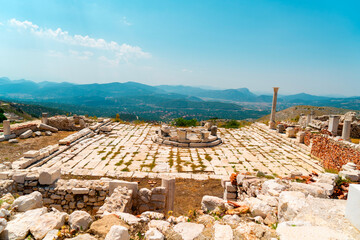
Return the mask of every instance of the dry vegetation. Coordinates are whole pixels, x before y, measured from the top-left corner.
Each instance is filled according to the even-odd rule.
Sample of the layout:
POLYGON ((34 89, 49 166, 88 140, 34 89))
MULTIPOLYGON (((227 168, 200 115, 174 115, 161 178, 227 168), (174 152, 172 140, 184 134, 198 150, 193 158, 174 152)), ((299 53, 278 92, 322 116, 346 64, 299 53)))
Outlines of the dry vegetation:
POLYGON ((21 157, 22 157, 24 153, 30 150, 38 150, 49 145, 56 144, 57 144, 59 140, 75 132, 67 131, 61 131, 57 133, 55 133, 54 132, 52 136, 45 136, 33 138, 23 139, 19 139, 19 143, 13 144, 6 141, 2 142, 0 142, 0 162, 8 161, 12 162, 17 160, 21 157))

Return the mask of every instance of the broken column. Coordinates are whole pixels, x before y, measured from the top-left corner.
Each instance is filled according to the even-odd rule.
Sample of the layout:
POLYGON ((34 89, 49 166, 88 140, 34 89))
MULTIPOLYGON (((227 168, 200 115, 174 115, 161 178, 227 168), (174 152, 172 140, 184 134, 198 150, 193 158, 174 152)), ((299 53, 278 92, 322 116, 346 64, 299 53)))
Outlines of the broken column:
POLYGON ((10 121, 8 120, 4 120, 3 123, 3 131, 5 136, 11 135, 10 121))
POLYGON ((329 123, 328 130, 333 136, 337 136, 338 128, 339 124, 340 116, 334 115, 330 115, 329 119, 329 123))
POLYGON ((276 129, 275 117, 276 111, 277 95, 277 94, 279 87, 275 87, 273 88, 274 92, 273 96, 272 107, 271 112, 269 125, 270 129, 276 129))
POLYGON ((186 129, 177 129, 178 138, 179 142, 183 142, 185 141, 187 137, 187 133, 186 129))
POLYGON ((217 126, 212 126, 211 129, 211 135, 213 136, 217 136, 217 130, 218 130, 217 126))
POLYGON ((42 113, 42 123, 47 124, 48 120, 48 113, 42 113))
POLYGON ((346 141, 351 141, 350 137, 351 127, 351 121, 349 120, 344 120, 342 134, 342 138, 346 141))
POLYGON ((167 177, 162 179, 162 184, 161 186, 166 188, 166 198, 165 209, 165 213, 167 213, 174 210, 175 191, 175 178, 173 177, 167 177))
POLYGON ((311 123, 312 119, 312 115, 310 114, 308 114, 307 117, 306 122, 306 126, 307 126, 311 123))

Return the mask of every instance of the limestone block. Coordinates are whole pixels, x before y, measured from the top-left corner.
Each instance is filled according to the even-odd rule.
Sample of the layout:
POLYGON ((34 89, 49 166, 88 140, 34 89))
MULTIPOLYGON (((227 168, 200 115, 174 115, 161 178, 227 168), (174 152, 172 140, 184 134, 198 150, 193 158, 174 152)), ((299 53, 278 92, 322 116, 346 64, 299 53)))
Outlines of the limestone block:
POLYGON ((309 194, 315 197, 327 197, 326 190, 321 187, 317 186, 313 184, 309 184, 294 182, 292 182, 291 185, 291 190, 298 191, 300 191, 306 194, 306 195, 309 194))
POLYGON ((84 211, 79 211, 77 210, 70 214, 68 222, 69 222, 71 228, 73 229, 85 231, 88 229, 93 220, 92 219, 89 213, 88 213, 84 211))
POLYGON ((353 182, 359 181, 360 179, 360 171, 358 170, 352 170, 350 171, 341 171, 339 172, 339 176, 344 179, 347 179, 353 182))
POLYGON ((261 200, 253 197, 249 198, 248 197, 245 201, 249 204, 250 208, 250 211, 253 217, 260 216, 263 218, 265 218, 268 214, 272 214, 273 213, 273 209, 264 201, 261 200))
POLYGON ((272 196, 279 196, 281 192, 285 190, 286 188, 286 186, 280 184, 275 180, 267 180, 269 181, 265 181, 262 186, 262 190, 261 190, 264 194, 268 194, 272 196))
POLYGON ((232 228, 228 225, 222 225, 218 223, 217 222, 214 226, 214 240, 232 240, 233 238, 233 233, 232 228))
POLYGON ((130 238, 130 234, 129 236, 128 230, 127 228, 119 225, 116 225, 112 226, 108 234, 106 235, 105 240, 129 240, 130 238))
POLYGON ((288 138, 295 138, 296 137, 295 132, 295 128, 291 127, 287 127, 289 128, 286 128, 286 134, 288 138))
POLYGON ((13 180, 18 183, 22 183, 23 184, 25 180, 26 173, 15 173, 12 177, 13 180))
POLYGON ((35 238, 36 239, 42 239, 46 236, 49 231, 56 229, 60 229, 65 223, 66 219, 68 215, 67 213, 57 211, 53 211, 53 212, 46 213, 41 216, 30 228, 30 231, 35 238))
POLYGON ((43 131, 45 131, 58 132, 58 129, 56 128, 43 123, 42 122, 39 126, 39 129, 43 131))
POLYGON ((29 129, 30 130, 28 130, 20 135, 19 138, 24 139, 31 137, 33 133, 33 131, 29 129))
POLYGON ((346 205, 345 215, 346 217, 352 224, 354 226, 359 230, 360 230, 360 210, 359 206, 360 200, 360 184, 350 184, 349 188, 348 197, 346 205))
POLYGON ((50 131, 46 131, 45 134, 47 136, 52 136, 52 132, 50 131))
POLYGON ((9 172, 0 172, 0 180, 7 180, 9 176, 9 172))
POLYGON ((206 196, 203 196, 201 204, 201 207, 204 212, 212 211, 216 208, 219 207, 223 207, 225 205, 225 201, 221 198, 218 197, 205 195, 206 196))
POLYGON ((19 142, 18 139, 11 139, 7 142, 12 143, 18 143, 19 142))
POLYGON ((10 121, 8 120, 4 120, 3 123, 3 131, 5 136, 10 135, 11 135, 10 121))
POLYGON ((35 150, 31 150, 29 151, 24 153, 24 157, 27 158, 32 158, 36 157, 40 155, 40 152, 35 150))
POLYGON ((61 169, 56 167, 48 169, 46 169, 42 170, 39 175, 39 183, 42 185, 50 185, 52 184, 61 177, 61 169))
POLYGON ((12 207, 16 207, 19 212, 24 212, 32 209, 39 208, 43 206, 43 202, 42 195, 40 192, 36 191, 32 193, 31 194, 22 196, 14 200, 12 207))
POLYGON ((102 126, 101 128, 100 126, 100 131, 105 132, 111 132, 111 130, 112 130, 110 126, 102 126))
POLYGON ((165 202, 166 198, 166 197, 165 195, 153 194, 151 196, 151 201, 158 201, 165 202))
POLYGON ((109 182, 109 195, 111 195, 113 193, 114 189, 120 186, 125 187, 133 191, 133 196, 137 196, 138 188, 138 183, 136 182, 130 182, 119 180, 113 180, 109 182))
POLYGON ((330 184, 334 186, 335 186, 336 182, 339 178, 338 174, 328 173, 320 173, 318 178, 316 182, 321 183, 325 183, 330 184))
POLYGON ((235 192, 236 194, 237 190, 237 188, 234 184, 233 186, 230 182, 225 182, 225 190, 228 192, 235 192))
POLYGON ((155 228, 151 228, 147 231, 146 231, 145 235, 145 239, 148 240, 163 240, 165 239, 164 235, 155 228))
POLYGON ((8 222, 5 231, 1 232, 0 239, 25 239, 29 232, 30 228, 41 216, 47 212, 47 207, 42 207, 44 208, 39 208, 27 211, 19 217, 16 218, 8 222))
POLYGON ((301 192, 293 191, 284 191, 282 192, 281 192, 279 197, 278 214, 279 221, 289 221, 293 220, 293 218, 297 216, 301 209, 306 206, 306 203, 305 194, 301 192))
POLYGON ((88 194, 89 192, 89 188, 73 188, 72 191, 72 193, 76 195, 79 194, 88 194))
POLYGON ((185 240, 192 240, 196 238, 201 234, 204 229, 204 225, 203 224, 199 224, 188 222, 181 222, 174 226, 173 230, 181 235, 182 239, 185 240))
POLYGON ((7 221, 3 218, 0 218, 0 234, 3 232, 7 225, 7 221))

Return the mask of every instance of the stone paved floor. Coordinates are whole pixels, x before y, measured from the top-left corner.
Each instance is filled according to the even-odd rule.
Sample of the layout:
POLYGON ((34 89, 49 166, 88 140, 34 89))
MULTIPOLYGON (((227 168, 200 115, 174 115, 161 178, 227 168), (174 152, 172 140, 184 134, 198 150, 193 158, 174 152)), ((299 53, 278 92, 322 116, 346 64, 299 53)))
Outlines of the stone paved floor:
POLYGON ((298 147, 281 137, 271 134, 264 128, 254 125, 240 129, 219 129, 219 136, 223 139, 223 144, 212 148, 179 148, 162 145, 152 142, 151 137, 158 127, 147 124, 139 125, 120 124, 114 123, 116 125, 110 135, 99 135, 82 141, 41 166, 42 169, 54 166, 61 166, 62 171, 66 173, 78 173, 82 171, 91 174, 96 173, 103 176, 108 171, 125 173, 129 172, 191 173, 199 173, 220 176, 229 175, 235 171, 244 172, 252 172, 261 171, 280 176, 287 176, 293 171, 299 171, 306 175, 314 170, 319 172, 323 170, 318 161, 310 156, 307 151, 298 147))

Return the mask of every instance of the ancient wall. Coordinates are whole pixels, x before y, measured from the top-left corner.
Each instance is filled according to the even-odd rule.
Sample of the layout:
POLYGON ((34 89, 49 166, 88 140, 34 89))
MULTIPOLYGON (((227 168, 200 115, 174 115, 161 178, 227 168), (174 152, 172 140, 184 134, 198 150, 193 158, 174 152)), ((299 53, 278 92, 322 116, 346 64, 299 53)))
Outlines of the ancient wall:
POLYGON ((311 154, 321 159, 324 169, 333 169, 340 170, 341 166, 349 162, 355 162, 360 170, 360 150, 356 149, 346 142, 338 141, 324 135, 316 134, 311 134, 307 133, 305 137, 305 142, 308 146, 311 138, 311 154))
POLYGON ((165 213, 165 204, 167 197, 167 192, 165 187, 156 187, 151 189, 143 188, 138 190, 136 182, 129 182, 109 179, 93 180, 83 180, 71 179, 69 180, 59 179, 50 185, 40 184, 39 175, 30 173, 26 175, 21 173, 15 174, 11 177, 14 180, 0 180, 0 192, 2 195, 9 192, 14 194, 23 195, 38 191, 43 195, 43 205, 50 208, 52 207, 70 213, 76 210, 81 210, 86 211, 93 215, 97 215, 100 208, 102 207, 102 212, 106 211, 111 212, 115 210, 139 214, 148 210, 165 213), (110 185, 115 182, 115 186, 120 182, 122 183, 116 187, 117 191, 111 189, 110 185))

